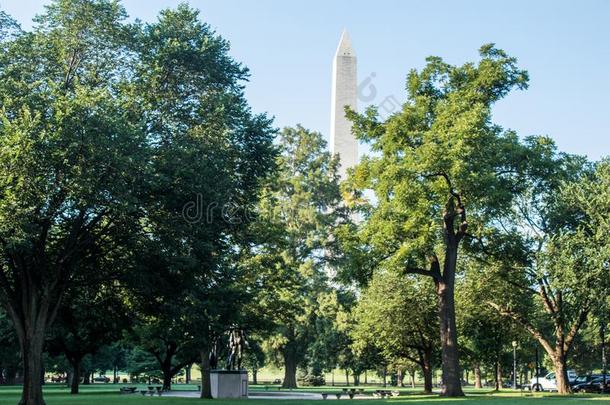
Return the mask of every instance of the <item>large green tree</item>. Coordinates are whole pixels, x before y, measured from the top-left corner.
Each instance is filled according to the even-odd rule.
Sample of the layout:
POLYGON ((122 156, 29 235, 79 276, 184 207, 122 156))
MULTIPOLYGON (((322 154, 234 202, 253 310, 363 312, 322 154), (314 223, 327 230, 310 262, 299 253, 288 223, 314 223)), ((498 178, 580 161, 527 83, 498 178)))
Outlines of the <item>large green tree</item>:
POLYGON ((436 286, 442 355, 442 396, 462 396, 455 312, 454 288, 461 248, 465 240, 479 236, 493 226, 495 219, 509 209, 518 187, 518 173, 523 151, 516 135, 493 123, 491 117, 491 106, 514 88, 526 88, 528 79, 527 73, 516 66, 516 59, 490 44, 480 48, 480 62, 453 66, 436 57, 428 57, 426 66, 419 72, 412 70, 407 79, 407 101, 399 111, 381 123, 374 107, 362 115, 350 112, 355 134, 360 140, 369 144, 373 153, 359 164, 351 180, 357 189, 372 189, 375 194, 374 206, 361 233, 370 255, 401 272, 432 277, 436 286))
POLYGON ((596 163, 595 170, 583 170, 581 159, 567 156, 560 156, 555 159, 550 177, 542 177, 547 180, 531 184, 528 194, 516 208, 515 216, 519 221, 524 250, 527 254, 525 263, 518 267, 509 266, 499 274, 508 283, 531 297, 537 305, 534 311, 523 312, 521 307, 512 305, 493 299, 489 301, 500 313, 520 324, 537 340, 547 353, 555 369, 558 392, 563 393, 571 392, 567 375, 567 362, 576 338, 589 316, 600 311, 606 304, 603 298, 609 295, 608 271, 610 260, 610 244, 607 237, 610 232, 610 217, 607 208, 610 204, 610 164, 607 160, 596 163))
POLYGON ((10 315, 17 332, 23 360, 24 382, 21 404, 39 405, 43 403, 41 384, 43 346, 45 334, 57 314, 65 291, 77 280, 84 280, 93 268, 104 271, 103 258, 109 256, 125 256, 125 247, 134 230, 140 211, 135 203, 144 164, 145 139, 134 96, 122 90, 129 79, 130 53, 126 44, 127 33, 122 21, 126 16, 119 3, 107 1, 64 1, 53 2, 36 20, 33 30, 5 37, 0 56, 0 233, 0 299, 10 315))
POLYGON ((526 335, 494 310, 489 304, 489 300, 500 297, 503 303, 526 313, 533 308, 531 298, 503 281, 492 268, 503 265, 499 262, 470 260, 464 265, 468 268, 465 274, 456 284, 456 301, 458 305, 457 321, 461 336, 461 345, 462 361, 466 360, 474 374, 476 388, 481 388, 482 370, 495 377, 496 390, 502 389, 502 377, 507 365, 506 359, 509 351, 512 351, 512 342, 517 341, 521 347, 527 348, 532 346, 526 335))
POLYGON ((139 27, 137 49, 139 57, 134 91, 142 95, 143 115, 152 145, 151 180, 144 200, 147 214, 144 225, 145 234, 137 260, 138 271, 132 283, 138 302, 134 306, 143 316, 144 329, 156 330, 157 339, 140 339, 159 360, 164 373, 164 387, 169 389, 172 375, 191 362, 195 353, 201 358, 204 377, 202 395, 209 396, 209 368, 206 363, 215 338, 237 321, 247 300, 244 294, 252 280, 238 264, 241 247, 248 243, 246 231, 249 225, 248 208, 256 202, 261 181, 274 165, 275 150, 272 144, 275 132, 268 117, 252 113, 243 95, 243 84, 249 76, 248 70, 229 56, 229 43, 200 21, 198 12, 182 4, 174 10, 163 10, 156 22, 139 27), (179 354, 181 360, 175 362, 173 357, 179 354))
MULTIPOLYGON (((242 226, 233 209, 246 206, 256 198, 259 181, 273 164, 273 132, 268 117, 251 113, 243 94, 243 84, 248 76, 248 70, 228 56, 228 43, 198 19, 197 12, 184 6, 162 12, 156 24, 125 24, 126 13, 118 2, 107 0, 56 0, 37 19, 33 31, 25 33, 15 28, 0 31, 3 51, 0 57, 0 256, 0 277, 1 297, 15 325, 21 345, 26 379, 22 403, 29 405, 39 405, 43 403, 40 382, 42 349, 45 332, 55 317, 65 291, 76 282, 84 282, 89 275, 97 278, 108 269, 106 258, 113 257, 113 268, 126 268, 133 277, 146 269, 139 253, 154 252, 169 272, 184 276, 181 281, 197 281, 199 310, 189 309, 199 315, 220 305, 206 297, 227 267, 224 253, 234 248, 234 238, 242 226)), ((108 278, 130 281, 109 272, 108 278)), ((216 294, 216 298, 232 299, 231 295, 216 294)), ((205 331, 208 325, 202 324, 194 331, 205 331)))
POLYGON ((253 250, 249 265, 258 268, 263 276, 261 281, 267 290, 258 300, 275 324, 274 333, 267 342, 280 356, 285 373, 283 387, 296 388, 296 367, 305 360, 307 349, 313 338, 312 327, 317 316, 316 311, 320 294, 328 290, 327 275, 325 271, 325 249, 332 241, 329 231, 340 221, 342 213, 337 171, 338 161, 326 151, 326 145, 319 133, 311 132, 299 126, 284 129, 279 138, 280 155, 277 160, 277 172, 262 191, 261 200, 257 209, 255 227, 261 241, 253 250))
POLYGON ((397 364, 408 360, 419 367, 424 380, 424 392, 432 393, 432 377, 435 360, 438 353, 435 349, 438 341, 438 323, 434 321, 436 310, 433 285, 427 280, 413 280, 413 276, 402 276, 393 272, 380 270, 374 276, 369 285, 361 294, 361 299, 354 311, 354 322, 352 334, 356 346, 366 348, 369 344, 378 347, 386 358, 387 362, 397 364))

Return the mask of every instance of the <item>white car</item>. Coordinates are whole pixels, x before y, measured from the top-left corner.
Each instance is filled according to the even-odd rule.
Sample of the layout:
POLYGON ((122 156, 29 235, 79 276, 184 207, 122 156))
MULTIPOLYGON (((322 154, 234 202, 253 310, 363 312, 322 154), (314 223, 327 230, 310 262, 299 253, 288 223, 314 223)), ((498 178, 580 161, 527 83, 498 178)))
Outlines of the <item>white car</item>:
MULTIPOLYGON (((557 386, 556 382, 555 373, 551 372, 544 376, 534 377, 530 380, 530 383, 529 387, 531 391, 557 391, 557 386)), ((574 382, 578 376, 574 370, 568 370, 568 379, 570 383, 574 382)))

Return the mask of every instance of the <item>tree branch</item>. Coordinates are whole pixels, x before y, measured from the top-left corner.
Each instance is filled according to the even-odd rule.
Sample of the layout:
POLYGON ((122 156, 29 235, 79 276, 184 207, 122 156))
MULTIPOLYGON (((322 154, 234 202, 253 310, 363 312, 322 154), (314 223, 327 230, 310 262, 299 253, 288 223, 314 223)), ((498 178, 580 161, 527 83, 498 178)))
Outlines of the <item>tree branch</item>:
POLYGON ((488 301, 488 304, 495 309, 501 315, 512 319, 519 324, 530 333, 533 337, 537 339, 550 356, 555 356, 555 351, 549 341, 530 323, 522 316, 499 305, 491 301, 488 301))
MULTIPOLYGON (((462 202, 461 194, 456 191, 453 186, 448 174, 444 172, 439 172, 425 175, 425 177, 440 177, 444 178, 451 196, 456 199, 457 203, 457 211, 453 214, 460 217, 460 223, 456 237, 458 241, 462 239, 466 233, 468 225, 467 221, 466 212, 465 208, 462 202)), ((453 221, 451 221, 451 226, 453 226, 453 221)))
POLYGON ((570 351, 572 343, 576 335, 586 320, 590 311, 590 307, 587 303, 581 310, 578 316, 564 340, 563 350, 566 355, 570 351))
POLYGON ((558 309, 556 304, 553 300, 553 297, 551 297, 548 290, 543 278, 538 278, 538 282, 540 289, 538 293, 542 298, 546 308, 549 313, 553 318, 556 324, 558 309))
POLYGON ((426 270, 421 268, 413 267, 405 267, 405 274, 417 274, 432 277, 436 281, 442 281, 442 276, 440 270, 440 268, 437 257, 434 255, 431 261, 430 270, 426 270))

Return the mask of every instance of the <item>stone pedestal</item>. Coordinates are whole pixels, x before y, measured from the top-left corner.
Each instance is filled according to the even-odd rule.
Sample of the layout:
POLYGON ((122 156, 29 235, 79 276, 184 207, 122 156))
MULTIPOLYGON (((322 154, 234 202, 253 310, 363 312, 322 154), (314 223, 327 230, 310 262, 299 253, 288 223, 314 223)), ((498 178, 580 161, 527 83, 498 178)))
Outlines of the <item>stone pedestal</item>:
POLYGON ((213 398, 248 398, 248 375, 247 371, 243 370, 230 371, 226 370, 210 370, 211 393, 213 398))

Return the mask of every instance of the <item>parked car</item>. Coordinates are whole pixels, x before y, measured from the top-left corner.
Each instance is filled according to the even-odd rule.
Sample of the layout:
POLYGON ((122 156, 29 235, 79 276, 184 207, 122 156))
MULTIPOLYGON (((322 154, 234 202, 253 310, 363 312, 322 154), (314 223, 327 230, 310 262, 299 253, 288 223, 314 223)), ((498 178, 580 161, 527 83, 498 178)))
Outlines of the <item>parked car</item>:
POLYGON ((54 375, 56 376, 51 376, 51 382, 59 383, 66 382, 66 377, 61 375, 54 375))
MULTIPOLYGON (((545 375, 544 377, 540 376, 538 378, 534 377, 530 380, 529 389, 532 391, 557 391, 557 386, 556 381, 555 374, 556 373, 552 372, 545 375)), ((567 370, 569 384, 576 380, 578 376, 574 370, 567 370)))
POLYGON ((577 377, 570 385, 573 387, 579 384, 587 383, 598 377, 599 377, 603 376, 600 374, 589 374, 585 375, 582 375, 577 377))
POLYGON ((103 375, 93 378, 93 381, 97 383, 108 383, 110 382, 110 378, 105 376, 101 376, 103 375))
POLYGON ((586 381, 575 384, 572 388, 574 392, 597 393, 610 390, 610 376, 606 376, 606 383, 605 390, 603 390, 604 379, 603 375, 593 375, 586 381))

